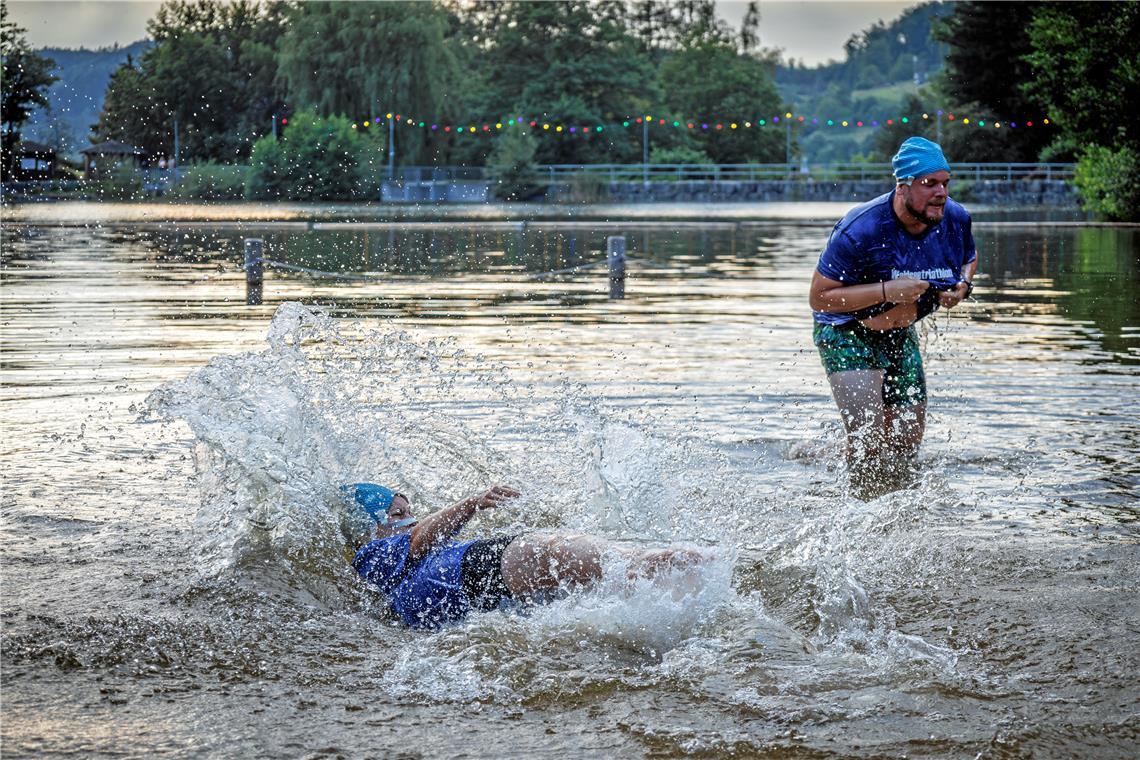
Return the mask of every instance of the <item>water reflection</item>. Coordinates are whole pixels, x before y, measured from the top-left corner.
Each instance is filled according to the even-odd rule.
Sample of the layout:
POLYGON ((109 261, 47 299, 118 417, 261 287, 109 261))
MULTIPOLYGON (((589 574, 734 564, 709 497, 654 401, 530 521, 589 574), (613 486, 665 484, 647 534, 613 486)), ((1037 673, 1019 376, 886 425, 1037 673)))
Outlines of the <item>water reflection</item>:
MULTIPOLYGON (((605 251, 609 235, 625 235, 630 258, 628 296, 642 305, 725 298, 706 285, 717 280, 735 282, 729 293, 750 289, 762 296, 767 287, 756 287, 755 278, 771 282, 807 280, 814 257, 826 240, 827 227, 794 225, 595 223, 538 222, 521 225, 400 226, 357 230, 343 224, 332 230, 157 229, 108 228, 90 233, 90 244, 122 262, 150 263, 157 278, 180 280, 191 266, 195 282, 206 276, 238 278, 244 238, 256 235, 266 240, 266 257, 293 266, 350 277, 342 282, 325 275, 270 271, 266 288, 267 305, 287 300, 321 300, 343 315, 377 313, 377 300, 404 316, 431 318, 442 312, 485 317, 529 303, 529 317, 555 316, 542 308, 578 308, 604 299, 605 251), (550 271, 601 264, 581 271, 545 276, 550 271)), ((980 257, 979 319, 998 315, 1036 321, 1055 315, 1071 323, 1120 363, 1140 362, 1140 309, 1137 229, 1131 228, 1011 228, 979 224, 976 233, 980 257)), ((19 279, 21 270, 51 254, 32 242, 49 233, 37 228, 6 228, 6 276, 19 279)), ((618 313, 562 314, 557 318, 609 320, 618 313)), ((240 280, 225 300, 242 297, 240 280)))

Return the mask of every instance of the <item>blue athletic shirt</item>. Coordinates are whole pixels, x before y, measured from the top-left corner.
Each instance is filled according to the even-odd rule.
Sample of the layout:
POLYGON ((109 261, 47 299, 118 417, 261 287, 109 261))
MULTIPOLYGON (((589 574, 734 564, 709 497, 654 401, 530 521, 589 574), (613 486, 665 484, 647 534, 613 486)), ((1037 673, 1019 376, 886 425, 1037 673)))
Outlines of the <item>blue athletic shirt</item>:
POLYGON ((409 560, 410 536, 405 533, 374 540, 363 547, 356 553, 352 564, 360 576, 388 597, 391 609, 411 628, 436 628, 464 617, 469 612, 469 604, 461 588, 460 566, 463 556, 474 541, 457 542, 451 541, 439 545, 418 562, 409 560))
MULTIPOLYGON (((918 236, 909 235, 892 210, 893 190, 851 210, 835 226, 817 265, 817 271, 825 277, 841 282, 844 286, 882 282, 904 276, 925 280, 932 284, 918 303, 919 319, 937 309, 937 291, 950 289, 962 280, 961 271, 964 265, 977 258, 969 213, 957 202, 947 199, 942 220, 918 236)), ((815 323, 831 325, 840 325, 867 318, 888 310, 894 304, 878 304, 869 308, 847 313, 813 312, 815 323)))

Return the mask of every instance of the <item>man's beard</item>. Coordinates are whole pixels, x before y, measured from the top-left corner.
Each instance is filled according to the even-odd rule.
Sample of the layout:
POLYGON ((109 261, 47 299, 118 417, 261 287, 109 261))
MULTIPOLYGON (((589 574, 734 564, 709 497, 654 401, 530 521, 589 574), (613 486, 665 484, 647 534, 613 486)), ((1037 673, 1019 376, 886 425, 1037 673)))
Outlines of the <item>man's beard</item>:
POLYGON ((927 215, 912 205, 908 198, 904 200, 904 205, 907 211, 915 218, 928 226, 932 226, 938 224, 941 220, 941 216, 936 218, 927 215))

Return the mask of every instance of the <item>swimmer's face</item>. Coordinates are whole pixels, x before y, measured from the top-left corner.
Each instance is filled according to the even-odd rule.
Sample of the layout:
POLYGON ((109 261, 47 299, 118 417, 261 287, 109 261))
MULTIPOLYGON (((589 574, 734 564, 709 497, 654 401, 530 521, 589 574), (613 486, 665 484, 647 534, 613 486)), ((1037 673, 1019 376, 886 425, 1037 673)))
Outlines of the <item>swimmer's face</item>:
POLYGON ((414 513, 408 500, 403 494, 396 494, 393 499, 387 511, 387 524, 377 524, 377 536, 387 536, 405 532, 411 529, 413 523, 398 525, 401 521, 414 519, 414 513))

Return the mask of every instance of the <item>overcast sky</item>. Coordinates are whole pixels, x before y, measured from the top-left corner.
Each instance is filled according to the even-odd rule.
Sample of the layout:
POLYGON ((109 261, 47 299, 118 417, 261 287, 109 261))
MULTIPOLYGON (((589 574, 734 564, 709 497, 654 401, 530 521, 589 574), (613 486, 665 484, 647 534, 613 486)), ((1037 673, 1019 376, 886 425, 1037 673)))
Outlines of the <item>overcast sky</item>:
MULTIPOLYGON (((792 57, 810 65, 844 58, 843 45, 849 37, 879 20, 889 23, 918 2, 842 0, 815 0, 807 2, 782 2, 761 0, 760 36, 763 46, 783 49, 785 57, 792 57)), ((98 48, 115 44, 126 45, 144 38, 146 23, 161 3, 149 0, 7 0, 11 19, 27 30, 27 40, 34 47, 98 48)), ((718 7, 723 17, 735 26, 739 25, 747 6, 746 0, 719 0, 718 7)))

